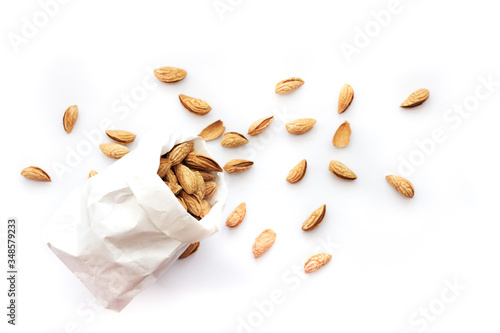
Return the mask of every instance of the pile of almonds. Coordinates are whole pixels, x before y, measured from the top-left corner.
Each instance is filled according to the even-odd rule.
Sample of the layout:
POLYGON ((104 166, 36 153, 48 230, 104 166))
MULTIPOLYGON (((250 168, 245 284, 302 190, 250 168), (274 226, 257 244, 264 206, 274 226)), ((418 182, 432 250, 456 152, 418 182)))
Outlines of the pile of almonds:
MULTIPOLYGON (((158 175, 172 192, 186 211, 199 221, 210 212, 211 207, 206 199, 212 196, 217 190, 216 173, 224 171, 230 174, 237 174, 249 169, 254 163, 248 160, 238 159, 229 160, 222 169, 217 162, 210 157, 195 152, 193 142, 184 142, 177 145, 159 159, 158 175)), ((226 128, 221 120, 217 120, 197 134, 207 142, 221 137, 221 147, 237 148, 250 142, 243 134, 235 132, 224 133, 226 128)), ((136 135, 125 130, 109 130, 105 133, 114 142, 100 144, 100 149, 108 158, 119 159, 131 151, 124 145, 134 142, 136 135)), ((182 106, 191 113, 201 117, 213 110, 206 101, 180 94, 179 99, 182 106)), ((272 229, 265 229, 255 240, 252 250, 255 258, 262 256, 275 242, 276 234, 272 229)), ((162 67, 154 70, 154 75, 159 81, 170 84, 183 80, 187 74, 185 70, 173 67, 162 67)), ((301 135, 311 131, 317 120, 310 118, 301 118, 286 123, 286 130, 292 135, 301 135)), ((385 176, 389 184, 405 197, 414 198, 414 187, 407 179, 394 175, 385 176)), ((331 142, 334 146, 340 148, 348 146, 352 132, 349 122, 345 121, 337 129, 331 142)), ((309 231, 318 227, 324 219, 327 205, 323 204, 310 215, 302 224, 302 230, 309 231)), ((310 257, 304 262, 304 272, 309 273, 315 271, 329 262, 332 256, 324 252, 310 257)), ((329 170, 340 179, 351 181, 357 179, 356 174, 340 161, 331 160, 329 170)), ((346 83, 341 89, 338 101, 338 114, 344 113, 350 106, 354 98, 354 89, 346 83)), ((289 94, 303 85, 304 81, 299 78, 293 77, 279 82, 275 88, 275 93, 281 95, 289 94)), ((428 89, 419 89, 410 95, 399 107, 412 108, 422 104, 429 98, 428 89)), ((304 178, 307 168, 307 161, 304 159, 291 169, 285 180, 292 184, 298 183, 304 178)), ((66 110, 63 117, 63 128, 68 134, 72 132, 78 117, 78 107, 74 104, 66 110)), ((238 227, 243 221, 246 214, 246 204, 242 203, 227 217, 226 226, 233 228, 238 227)), ((50 176, 39 167, 31 166, 22 170, 21 175, 32 180, 51 182, 50 176)), ((248 136, 258 136, 273 122, 274 115, 256 120, 248 129, 248 136)), ((199 242, 190 245, 180 257, 180 259, 186 258, 197 251, 199 247, 199 242)), ((96 170, 90 170, 89 178, 97 174, 96 170)))

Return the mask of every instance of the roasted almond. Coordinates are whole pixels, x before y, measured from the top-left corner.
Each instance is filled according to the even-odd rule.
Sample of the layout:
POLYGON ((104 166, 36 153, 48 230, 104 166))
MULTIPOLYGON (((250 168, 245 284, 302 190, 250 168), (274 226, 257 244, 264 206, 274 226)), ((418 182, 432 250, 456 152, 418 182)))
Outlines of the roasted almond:
POLYGON ((186 166, 182 164, 178 164, 173 167, 173 168, 178 181, 184 190, 187 194, 192 194, 195 192, 196 188, 196 177, 194 173, 186 166))
POLYGON ((201 132, 197 135, 201 137, 206 141, 210 141, 216 139, 222 135, 225 130, 225 128, 222 121, 221 120, 217 120, 217 121, 211 124, 201 131, 201 132))
POLYGON ((293 184, 299 182, 305 175, 307 168, 307 161, 304 159, 296 165, 289 173, 286 179, 288 182, 293 184))
POLYGON ((391 175, 387 175, 386 179, 392 187, 393 187, 400 193, 404 196, 408 198, 413 198, 415 190, 411 182, 404 178, 399 176, 391 175))
POLYGON ((293 77, 288 79, 278 82, 275 89, 276 94, 278 94, 282 95, 290 93, 304 84, 304 83, 303 79, 293 77))
POLYGON ((199 200, 196 196, 187 194, 185 191, 181 191, 179 195, 183 198, 189 212, 194 215, 196 216, 200 216, 202 210, 202 206, 201 200, 199 200))
POLYGON ((215 160, 210 157, 194 152, 188 154, 184 160, 184 162, 188 167, 199 170, 204 171, 211 171, 222 172, 222 168, 220 166, 215 160))
POLYGON ((21 171, 21 175, 25 177, 26 178, 39 181, 51 182, 51 179, 49 175, 45 171, 38 167, 34 166, 30 166, 26 168, 25 168, 21 171))
POLYGON ((217 184, 213 181, 209 181, 205 182, 205 193, 204 198, 208 198, 212 196, 215 192, 217 188, 217 184))
POLYGON ((309 131, 313 128, 316 123, 316 119, 307 118, 303 118, 305 119, 298 119, 290 122, 286 124, 286 128, 289 133, 296 135, 300 135, 305 133, 309 131))
POLYGON ((324 253, 320 253, 312 256, 305 261, 304 266, 304 272, 307 273, 311 273, 317 270, 328 263, 331 259, 332 255, 324 253))
POLYGON ((194 151, 194 143, 190 141, 189 141, 177 145, 173 147, 171 151, 167 154, 167 158, 170 159, 172 166, 176 165, 182 162, 188 154, 194 151))
POLYGON ((273 230, 269 229, 266 229, 257 237, 253 246, 252 251, 254 255, 255 259, 263 255, 274 243, 276 238, 276 234, 273 230))
POLYGON ((88 175, 88 178, 90 178, 98 174, 98 172, 94 170, 91 170, 88 175))
POLYGON ((65 112, 63 118, 63 125, 64 129, 68 134, 71 133, 77 120, 78 116, 78 107, 75 105, 68 107, 65 112))
POLYGON ((400 106, 400 107, 405 108, 412 108, 422 104, 423 103, 428 99, 430 94, 428 89, 419 89, 411 94, 400 106))
POLYGON ((195 98, 180 94, 179 97, 181 103, 185 109, 192 113, 196 115, 201 116, 208 114, 211 110, 211 109, 210 105, 206 102, 200 99, 195 98))
POLYGON ((133 142, 135 140, 136 136, 135 134, 128 131, 120 130, 106 130, 106 133, 109 138, 118 143, 124 144, 128 144, 133 142))
POLYGON ((162 82, 167 83, 174 83, 178 82, 182 80, 186 77, 187 73, 184 69, 177 68, 173 67, 161 67, 154 70, 154 74, 157 79, 162 82))
POLYGON ((226 226, 234 228, 240 225, 244 219, 246 214, 246 202, 245 204, 244 202, 239 205, 236 208, 228 217, 226 221, 226 226))
POLYGON ((225 164, 224 169, 227 173, 231 174, 235 174, 240 173, 248 169, 253 166, 254 162, 246 160, 240 159, 234 159, 232 160, 231 160, 225 164))
POLYGON ((215 180, 216 176, 216 175, 206 171, 201 171, 201 170, 199 171, 205 181, 208 181, 215 180))
POLYGON ((201 200, 201 212, 199 217, 202 218, 203 218, 208 215, 211 209, 211 207, 207 200, 201 200))
POLYGON ((107 156, 114 159, 119 159, 121 158, 130 152, 130 150, 126 147, 120 144, 116 143, 103 143, 105 144, 100 144, 99 146, 102 152, 107 156))
POLYGON ((197 243, 190 244, 186 249, 181 255, 179 258, 179 259, 183 259, 188 257, 193 254, 198 250, 200 244, 199 242, 195 242, 197 243))
POLYGON ((342 163, 338 161, 332 160, 329 165, 329 169, 333 174, 342 179, 347 180, 353 180, 357 178, 356 174, 353 172, 347 167, 342 163))
POLYGON ((347 110, 347 109, 351 104, 353 100, 354 96, 354 92, 352 87, 348 84, 345 84, 342 88, 339 96, 338 107, 338 113, 340 114, 347 110))
POLYGON ((222 137, 221 142, 222 147, 228 147, 232 148, 241 146, 246 144, 250 141, 244 136, 236 132, 228 132, 222 137))
POLYGON ((270 125, 274 118, 274 116, 269 116, 271 117, 262 118, 256 121, 249 127, 248 131, 248 135, 255 136, 261 133, 270 125))
POLYGON ((322 206, 313 212, 302 225, 302 230, 307 231, 313 230, 314 229, 320 225, 324 218, 326 213, 326 205, 322 205, 322 206))
POLYGON ((332 142, 335 147, 346 147, 349 143, 351 132, 352 132, 348 121, 346 121, 342 124, 341 124, 334 135, 332 142))
MULTIPOLYGON (((164 179, 166 176, 168 171, 171 167, 172 165, 170 159, 166 158, 160 158, 160 162, 157 173, 158 174, 160 178, 164 179)), ((176 183, 177 183, 177 181, 173 182, 176 183)))
POLYGON ((165 183, 173 193, 175 195, 177 195, 183 189, 179 184, 175 183, 165 182, 165 183))

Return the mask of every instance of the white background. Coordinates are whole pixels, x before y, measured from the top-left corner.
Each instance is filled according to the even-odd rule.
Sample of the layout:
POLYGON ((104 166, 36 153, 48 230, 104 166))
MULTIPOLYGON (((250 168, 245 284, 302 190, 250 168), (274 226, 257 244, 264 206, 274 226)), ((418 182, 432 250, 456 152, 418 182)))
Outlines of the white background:
MULTIPOLYGON (((498 205, 499 86, 464 118, 448 112, 453 105, 471 102, 482 77, 500 81, 498 35, 500 24, 496 5, 491 0, 463 1, 400 0, 398 12, 378 32, 371 11, 387 10, 390 0, 326 1, 221 0, 232 9, 220 15, 211 1, 71 1, 61 5, 47 22, 39 21, 40 28, 15 48, 9 40, 13 35, 22 36, 24 26, 43 11, 37 0, 2 2, 0 9, 2 59, 0 63, 2 160, 1 169, 1 219, 16 216, 19 221, 18 327, 7 327, 5 309, 0 314, 2 332, 237 332, 242 319, 252 324, 239 332, 315 331, 320 332, 495 332, 499 330, 498 205), (209 148, 221 164, 235 157, 255 160, 255 166, 244 174, 229 176, 230 195, 226 208, 226 216, 241 202, 246 201, 248 214, 241 226, 231 231, 221 223, 220 232, 203 242, 195 255, 177 263, 119 313, 91 307, 93 297, 48 248, 43 241, 43 225, 71 190, 86 180, 89 169, 102 170, 113 162, 102 154, 95 144, 59 177, 56 170, 79 146, 89 144, 86 133, 99 130, 100 122, 109 120, 112 128, 131 130, 139 135, 154 126, 194 133, 220 118, 229 130, 244 133, 257 118, 275 114, 273 125, 261 137, 251 138, 249 145, 236 149, 220 148, 220 140, 209 142, 209 148), (384 180, 387 173, 397 173, 401 158, 420 155, 416 141, 428 140, 436 128, 446 135, 408 176, 417 190, 413 200, 402 197, 384 180), (187 79, 175 85, 159 84, 145 91, 142 83, 153 84, 152 68, 170 65, 187 69, 187 79), (322 247, 334 255, 329 265, 303 279, 291 270, 322 247), (205 117, 195 116, 182 109, 177 96, 181 93, 206 100, 214 109, 205 117), (251 249, 255 236, 268 227, 278 234, 275 245, 262 257, 254 260, 251 249), (285 121, 306 117, 318 119, 311 133, 295 137, 283 130, 285 121), (304 219, 324 202, 327 206, 326 218, 320 227, 308 234, 299 229, 304 219), (410 111, 397 107, 412 91, 424 87, 431 91, 429 101, 410 111), (327 169, 330 159, 341 160, 359 175, 353 183, 334 177, 327 169), (372 37, 348 60, 341 50, 342 42, 354 45, 357 30, 372 27, 372 37), (348 148, 338 149, 330 143, 335 130, 346 119, 354 130, 348 148), (344 82, 352 84, 356 96, 350 109, 340 116, 336 111, 338 94, 344 82), (306 84, 288 96, 274 94, 276 82, 294 75, 303 78, 306 84), (21 178, 20 171, 31 164, 44 168, 52 177, 52 183, 40 183, 21 178), (65 108, 77 103, 81 114, 71 135, 65 133, 61 124, 65 108), (305 178, 295 186, 284 181, 289 170, 304 157, 309 166, 305 178), (467 288, 442 308, 441 293, 451 297, 445 281, 456 281, 467 288), (282 302, 260 313, 254 302, 267 304, 273 292, 283 293, 282 302), (426 320, 415 312, 431 306, 437 314, 426 320), (122 98, 135 94, 134 107, 127 107, 122 98)), ((5 271, 5 222, 2 226, 1 263, 5 271)), ((0 304, 7 302, 5 279, 1 279, 0 304)))

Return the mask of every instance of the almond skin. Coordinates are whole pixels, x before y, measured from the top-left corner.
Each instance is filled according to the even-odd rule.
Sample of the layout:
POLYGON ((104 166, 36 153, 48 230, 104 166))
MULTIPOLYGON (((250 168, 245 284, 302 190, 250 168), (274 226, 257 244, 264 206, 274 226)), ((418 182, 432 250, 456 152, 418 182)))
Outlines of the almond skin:
POLYGON ((206 182, 213 180, 215 180, 216 176, 216 175, 206 171, 201 171, 201 170, 199 171, 203 178, 206 182))
POLYGON ((305 175, 307 168, 307 161, 304 159, 296 165, 289 173, 286 179, 288 182, 294 184, 302 180, 305 175))
POLYGON ((338 161, 332 160, 329 165, 329 170, 335 175, 339 178, 346 180, 353 180, 357 178, 356 174, 353 172, 347 167, 342 163, 338 161))
POLYGON ((349 122, 345 121, 344 123, 340 125, 335 134, 332 140, 333 145, 340 148, 345 147, 349 144, 350 138, 351 133, 352 133, 349 122))
POLYGON ((419 89, 411 94, 400 106, 400 107, 405 108, 412 108, 418 106, 422 104, 428 99, 430 94, 428 89, 419 89))
POLYGON ((65 112, 63 118, 63 125, 64 129, 68 134, 71 133, 74 127, 78 117, 78 109, 77 105, 73 105, 73 106, 68 107, 65 112))
POLYGON ((34 166, 30 166, 26 168, 25 168, 21 171, 21 175, 28 179, 47 182, 51 182, 50 176, 42 169, 38 167, 34 166))
POLYGON ((305 231, 309 231, 313 230, 320 225, 324 218, 326 213, 326 204, 325 204, 313 212, 303 224, 301 229, 305 231))
POLYGON ((192 142, 184 142, 173 147, 171 151, 167 154, 167 158, 171 161, 171 165, 173 166, 178 164, 182 162, 188 154, 194 151, 194 143, 192 142))
POLYGON ((205 193, 204 198, 208 198, 212 196, 215 192, 217 189, 217 184, 213 181, 209 181, 205 182, 205 193))
POLYGON ((179 258, 179 259, 183 259, 188 257, 195 253, 198 249, 200 244, 199 242, 191 244, 186 248, 186 249, 181 255, 179 258))
POLYGON ((222 169, 218 163, 212 158, 195 152, 190 152, 186 157, 183 162, 189 167, 198 170, 205 171, 209 171, 222 172, 222 169))
POLYGON ((224 169, 227 173, 231 174, 235 174, 240 173, 247 170, 248 169, 253 166, 254 162, 246 160, 240 159, 235 159, 231 160, 225 164, 224 169))
POLYGON ((295 90, 304 84, 304 81, 299 78, 293 77, 279 82, 276 86, 275 91, 276 94, 285 95, 283 94, 288 94, 293 91, 295 90))
POLYGON ((179 196, 176 196, 176 198, 177 198, 179 202, 186 211, 188 210, 187 206, 183 198, 179 196))
POLYGON ((201 137, 206 141, 210 141, 216 139, 221 136, 224 132, 225 128, 222 121, 221 120, 217 120, 217 121, 211 124, 201 131, 201 132, 197 135, 201 137))
MULTIPOLYGON (((166 176, 169 169, 171 168, 172 164, 169 158, 160 158, 160 162, 157 173, 158 174, 160 178, 164 179, 166 176)), ((172 183, 177 183, 177 180, 174 182, 172 183)))
POLYGON ((109 138, 118 143, 123 144, 129 144, 133 142, 135 140, 136 136, 135 134, 127 131, 121 130, 106 130, 106 133, 109 138))
POLYGON ((233 148, 242 146, 248 143, 248 139, 244 136, 236 132, 229 132, 225 134, 224 135, 221 140, 221 145, 222 147, 226 147, 233 148))
POLYGON ((312 256, 305 261, 304 266, 304 272, 307 273, 311 273, 317 270, 325 265, 331 260, 332 256, 332 255, 324 253, 320 253, 312 256))
POLYGON ((194 173, 186 166, 181 164, 177 164, 177 165, 173 167, 177 178, 180 184, 184 190, 187 194, 192 194, 195 192, 196 188, 196 177, 194 173))
POLYGON ((162 82, 167 83, 174 83, 178 82, 182 80, 186 77, 187 73, 184 69, 182 69, 174 67, 161 67, 154 70, 154 74, 157 79, 162 82))
POLYGON ((179 98, 181 103, 185 109, 194 114, 199 116, 203 116, 207 114, 211 111, 211 108, 209 104, 203 100, 191 97, 181 94, 180 93, 179 98))
POLYGON ((338 107, 338 113, 340 114, 347 110, 349 106, 350 106, 352 102, 354 97, 354 93, 353 89, 349 84, 345 84, 342 88, 339 96, 338 107))
POLYGON ((258 120, 251 125, 248 130, 248 135, 253 136, 260 134, 270 125, 274 118, 274 116, 269 116, 271 117, 262 118, 258 120))
POLYGON ((202 211, 202 202, 196 196, 187 194, 185 191, 181 191, 179 195, 180 196, 181 196, 185 203, 187 207, 188 212, 194 215, 195 216, 199 217, 202 211))
POLYGON ((404 196, 408 198, 413 198, 415 191, 413 186, 411 182, 404 178, 399 176, 391 175, 387 175, 386 179, 392 187, 393 187, 400 193, 404 196))
POLYGON ((175 195, 177 195, 183 189, 179 184, 175 183, 165 182, 165 183, 173 193, 175 195))
POLYGON ((245 217, 246 213, 246 202, 245 204, 244 202, 239 205, 236 208, 228 217, 226 221, 226 226, 234 228, 239 226, 241 224, 245 217))
POLYGON ((200 217, 203 218, 208 215, 211 209, 211 207, 207 200, 201 200, 201 210, 200 217))
POLYGON ((255 258, 258 258, 264 254, 274 243, 276 238, 276 234, 273 230, 269 229, 266 229, 257 237, 253 246, 252 251, 254 255, 255 258))
POLYGON ((98 174, 98 172, 94 170, 91 170, 88 175, 88 178, 90 178, 98 174))
POLYGON ((130 150, 126 147, 120 144, 116 143, 103 143, 105 144, 100 144, 99 146, 102 152, 107 156, 114 159, 119 159, 121 158, 130 152, 130 150))
POLYGON ((305 133, 309 131, 313 128, 316 123, 316 120, 311 118, 306 118, 302 119, 298 119, 290 122, 286 124, 286 128, 289 133, 296 135, 300 135, 305 133))

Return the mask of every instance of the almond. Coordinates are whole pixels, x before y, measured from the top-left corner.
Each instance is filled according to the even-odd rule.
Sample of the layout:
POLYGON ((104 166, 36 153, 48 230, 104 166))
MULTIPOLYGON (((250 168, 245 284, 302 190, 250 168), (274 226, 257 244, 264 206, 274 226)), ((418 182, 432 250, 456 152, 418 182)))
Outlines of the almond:
POLYGON ((215 192, 217 188, 217 184, 213 181, 209 181, 205 182, 205 193, 204 198, 208 198, 212 196, 215 192))
POLYGON ((286 124, 286 128, 289 133, 296 135, 300 135, 305 133, 309 131, 313 128, 316 123, 316 119, 307 118, 303 118, 305 119, 298 119, 290 122, 286 124))
POLYGON ((154 70, 154 74, 157 79, 162 82, 167 83, 174 83, 178 82, 182 80, 186 77, 187 73, 185 70, 179 68, 171 67, 161 67, 154 70))
POLYGON ((236 132, 228 132, 222 137, 221 142, 222 147, 228 147, 232 148, 241 146, 246 144, 249 142, 247 138, 240 134, 236 132))
POLYGON ((246 213, 246 203, 243 202, 235 208, 235 209, 228 217, 226 221, 226 226, 234 228, 234 227, 238 227, 242 222, 245 217, 246 213))
POLYGON ((131 143, 135 140, 136 136, 136 135, 130 132, 122 130, 106 130, 106 134, 107 134, 109 138, 118 143, 125 144, 127 144, 131 143))
POLYGON ((65 112, 63 118, 63 125, 64 129, 68 134, 71 133, 77 120, 78 116, 78 107, 75 105, 68 107, 65 112))
POLYGON ((210 105, 206 102, 200 99, 195 98, 180 94, 179 97, 181 103, 185 109, 192 113, 196 115, 201 116, 208 114, 211 110, 211 109, 210 105))
POLYGON ((182 162, 188 154, 194 151, 194 143, 192 142, 184 142, 173 147, 171 151, 167 154, 167 158, 170 159, 172 166, 174 166, 182 162))
POLYGON ((203 171, 199 170, 201 171, 199 171, 205 181, 215 180, 214 179, 216 178, 215 174, 209 173, 211 172, 203 171))
POLYGON ((194 195, 198 197, 198 199, 203 200, 204 196, 205 198, 206 188, 205 182, 202 177, 201 174, 197 171, 194 172, 195 178, 195 182, 196 186, 195 188, 194 195))
POLYGON ((317 270, 328 263, 331 259, 332 255, 324 253, 320 253, 312 256, 305 261, 304 266, 304 272, 307 273, 311 273, 317 270))
POLYGON ((187 194, 192 194, 195 192, 196 188, 196 177, 194 173, 186 166, 181 164, 176 164, 178 165, 174 166, 174 171, 177 178, 180 184, 184 190, 187 194))
POLYGON ((302 230, 306 231, 310 231, 314 229, 320 225, 324 218, 326 213, 326 205, 327 204, 323 205, 312 213, 303 224, 302 226, 302 230))
POLYGON ((39 181, 51 182, 50 176, 42 169, 38 167, 34 166, 30 166, 26 168, 25 168, 21 171, 21 175, 25 177, 26 178, 39 181))
POLYGON ((329 170, 338 177, 345 180, 353 180, 357 178, 356 174, 353 172, 347 167, 342 163, 338 161, 332 160, 329 165, 329 170))
POLYGON ((98 174, 98 172, 94 170, 91 170, 89 173, 88 178, 90 178, 98 174))
POLYGON ((307 161, 304 159, 296 165, 289 173, 286 179, 288 182, 293 184, 299 182, 304 176, 306 172, 307 168, 307 161))
POLYGON ((404 196, 408 198, 413 198, 415 190, 411 182, 404 178, 399 176, 391 175, 387 175, 386 179, 392 187, 393 187, 400 193, 404 196))
POLYGON ((187 194, 185 191, 181 191, 179 195, 181 196, 185 203, 187 207, 188 212, 196 216, 200 216, 202 210, 201 201, 196 196, 187 194))
POLYGON ((175 183, 165 182, 165 183, 173 193, 175 195, 177 195, 183 189, 180 185, 175 183))
POLYGON ((171 183, 175 183, 178 184, 178 180, 174 172, 171 168, 168 168, 166 171, 166 175, 165 177, 167 181, 171 183))
MULTIPOLYGON (((160 158, 160 162, 157 173, 160 178, 164 179, 166 176, 168 171, 171 167, 172 166, 171 161, 167 158, 160 158)), ((176 183, 177 183, 177 181, 173 182, 176 183)))
POLYGON ((288 79, 278 82, 275 89, 276 94, 278 94, 282 95, 290 93, 304 84, 304 83, 303 79, 293 77, 288 79))
POLYGON ((231 174, 235 174, 240 173, 248 169, 253 166, 254 162, 246 160, 240 159, 234 159, 232 160, 231 160, 225 164, 224 169, 227 173, 231 174))
POLYGON ((257 237, 253 246, 252 251, 254 255, 255 259, 263 255, 274 243, 276 238, 276 234, 273 230, 269 229, 266 229, 257 237))
POLYGON ((354 96, 354 92, 352 87, 348 84, 345 84, 342 88, 339 96, 338 107, 338 113, 340 114, 347 110, 347 109, 351 104, 353 100, 354 96))
POLYGON ((100 144, 99 146, 102 152, 107 156, 114 159, 119 159, 121 158, 130 152, 130 150, 126 147, 120 144, 116 143, 103 143, 105 144, 100 144))
POLYGON ((201 137, 206 141, 210 141, 216 139, 222 135, 225 130, 225 128, 222 121, 221 120, 217 120, 217 121, 211 124, 201 131, 201 132, 197 135, 201 137))
POLYGON ((222 169, 218 163, 210 157, 194 152, 188 154, 184 160, 184 162, 188 167, 199 170, 204 171, 211 171, 222 172, 222 169))
POLYGON ((211 207, 207 200, 202 200, 201 203, 201 210, 200 217, 203 218, 208 215, 211 209, 211 207))
POLYGON ((349 143, 350 136, 352 131, 351 130, 350 125, 348 121, 345 121, 344 123, 340 125, 335 134, 333 138, 332 142, 335 147, 346 147, 349 143))
POLYGON ((400 106, 400 107, 405 108, 412 108, 422 104, 423 103, 428 99, 430 94, 428 89, 419 89, 411 94, 400 106))
POLYGON ((199 242, 195 242, 197 243, 190 244, 186 249, 181 255, 179 258, 179 259, 183 259, 188 257, 193 254, 198 250, 200 242, 199 244, 199 242))
POLYGON ((248 131, 248 135, 255 136, 262 133, 266 128, 270 125, 274 118, 274 116, 269 116, 271 117, 262 118, 256 121, 249 127, 248 131))
POLYGON ((183 198, 178 196, 177 197, 177 198, 179 202, 186 211, 188 210, 187 206, 183 198))

